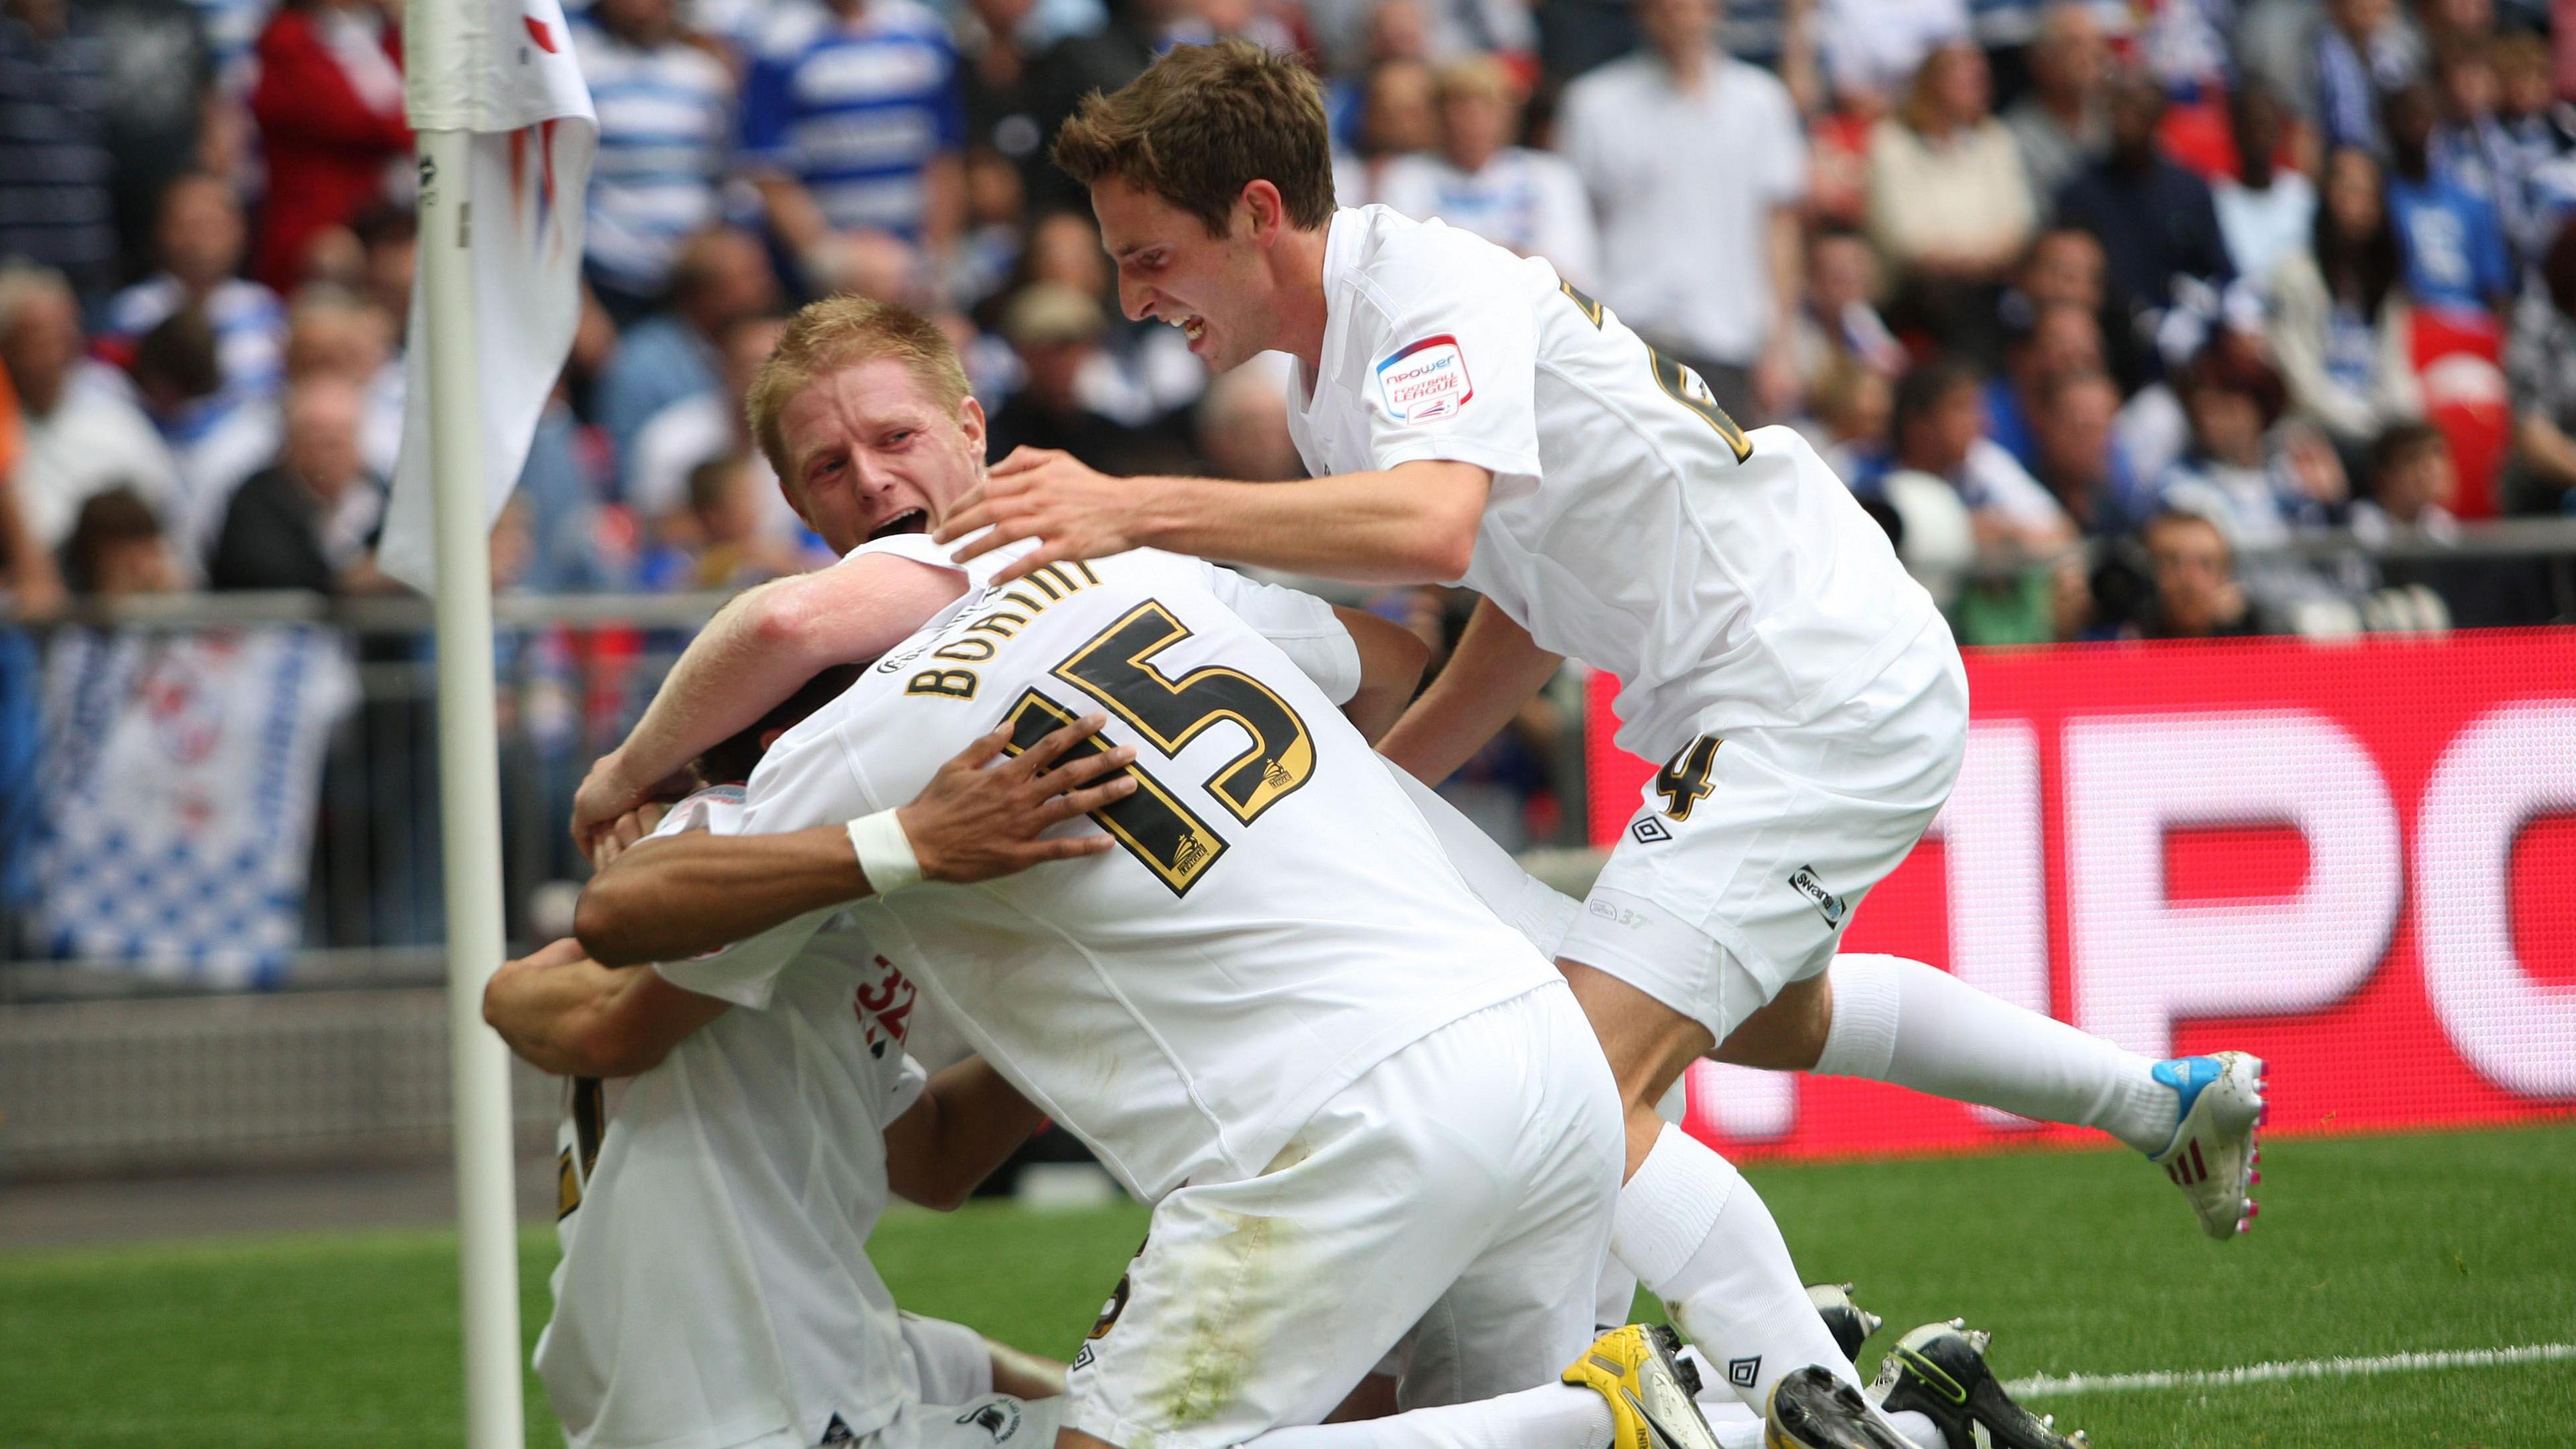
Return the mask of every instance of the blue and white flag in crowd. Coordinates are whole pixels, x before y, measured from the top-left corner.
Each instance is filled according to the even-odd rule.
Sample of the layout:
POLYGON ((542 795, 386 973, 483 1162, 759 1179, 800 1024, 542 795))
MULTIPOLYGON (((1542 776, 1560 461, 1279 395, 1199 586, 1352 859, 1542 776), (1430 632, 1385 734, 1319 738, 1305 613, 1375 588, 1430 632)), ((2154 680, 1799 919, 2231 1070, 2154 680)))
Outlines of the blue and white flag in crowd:
MULTIPOLYGON (((420 62, 424 52, 414 48, 406 78, 408 118, 415 130, 472 132, 465 178, 422 178, 423 186, 465 187, 466 206, 451 213, 466 230, 473 282, 483 477, 489 519, 498 517, 523 468, 535 428, 562 369, 581 313, 584 202, 599 130, 558 0, 465 0, 459 63, 444 69, 420 62)), ((430 393, 425 288, 412 288, 405 360, 405 413, 402 441, 377 562, 388 574, 429 593, 434 567, 429 449, 430 393)))
POLYGON ((230 986, 266 984, 281 974, 299 940, 320 776, 333 725, 357 700, 357 680, 346 642, 335 630, 278 625, 176 636, 137 631, 68 630, 57 636, 46 662, 35 922, 38 943, 55 956, 124 962, 147 975, 230 986))

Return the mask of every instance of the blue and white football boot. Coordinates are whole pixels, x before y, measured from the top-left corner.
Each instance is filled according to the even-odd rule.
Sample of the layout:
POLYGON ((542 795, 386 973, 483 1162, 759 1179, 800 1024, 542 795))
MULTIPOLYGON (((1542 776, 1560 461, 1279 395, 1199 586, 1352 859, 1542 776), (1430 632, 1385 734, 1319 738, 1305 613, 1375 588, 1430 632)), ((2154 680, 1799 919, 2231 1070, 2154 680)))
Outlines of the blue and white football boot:
POLYGON ((2168 1145, 2149 1157, 2184 1192, 2209 1237, 2225 1240, 2249 1230, 2259 1210, 2250 1193, 2259 1181, 2257 1131, 2265 1115, 2264 1062, 2241 1051, 2171 1059, 2155 1064, 2153 1076, 2179 1094, 2177 1125, 2168 1145))

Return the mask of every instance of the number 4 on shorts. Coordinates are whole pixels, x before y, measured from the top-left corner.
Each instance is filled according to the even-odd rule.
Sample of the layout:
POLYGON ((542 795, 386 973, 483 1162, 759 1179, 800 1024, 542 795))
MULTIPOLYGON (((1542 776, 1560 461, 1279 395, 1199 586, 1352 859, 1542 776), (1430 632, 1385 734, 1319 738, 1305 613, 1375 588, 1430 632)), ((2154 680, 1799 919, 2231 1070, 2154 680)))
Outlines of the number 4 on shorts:
POLYGON ((1706 798, 1713 792, 1712 772, 1720 740, 1713 736, 1702 736, 1683 749, 1661 767, 1653 780, 1653 789, 1667 800, 1664 813, 1674 820, 1687 820, 1699 800, 1706 798))

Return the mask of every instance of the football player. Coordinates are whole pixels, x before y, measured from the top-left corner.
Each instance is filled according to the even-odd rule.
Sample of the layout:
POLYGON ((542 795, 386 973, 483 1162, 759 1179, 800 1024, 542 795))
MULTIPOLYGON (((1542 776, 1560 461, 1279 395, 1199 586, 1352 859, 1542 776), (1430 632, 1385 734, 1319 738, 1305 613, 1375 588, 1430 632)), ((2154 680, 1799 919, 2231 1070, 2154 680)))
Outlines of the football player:
MULTIPOLYGON (((558 1160, 560 1262, 552 1278, 554 1309, 534 1361, 569 1443, 581 1449, 813 1445, 861 1440, 947 1449, 1050 1444, 1063 1371, 947 1323, 899 1315, 863 1248, 890 1192, 935 1207, 953 1207, 1039 1123, 1039 1113, 987 1066, 971 1058, 930 1076, 904 1050, 916 1012, 915 984, 854 932, 820 933, 792 960, 755 978, 706 960, 611 971, 565 940, 502 968, 486 988, 485 1015, 523 1059, 571 1079, 558 1160)), ((1099 803, 1111 755, 1036 774, 1089 731, 1076 727, 1000 772, 925 793, 912 819, 923 834, 972 841, 996 869, 1059 855, 1027 821, 1040 800, 1099 803)), ((650 838, 739 829, 745 776, 768 740, 850 685, 856 668, 825 673, 754 727, 700 757, 698 792, 623 823, 631 835, 659 816, 650 838)))
MULTIPOLYGON (((1059 1443, 1215 1449, 1320 1420, 1404 1337, 1408 1404, 1512 1398, 1572 1443, 1660 1412, 1673 1442, 1707 1442, 1668 1353, 1639 1333, 1612 1334, 1584 1353, 1619 1172, 1617 1090, 1561 975, 1469 893, 1415 809, 1338 705, 1385 717, 1408 691, 1420 654, 1373 700, 1390 624, 1354 631, 1320 602, 1175 556, 1140 553, 988 589, 989 566, 961 569, 918 531, 979 472, 982 421, 944 336, 901 309, 839 298, 800 313, 753 393, 756 424, 805 516, 836 546, 871 540, 786 607, 779 590, 710 625, 653 706, 679 723, 660 734, 651 710, 638 736, 668 742, 712 716, 739 719, 764 694, 706 663, 754 674, 804 650, 818 597, 832 661, 883 652, 856 687, 777 740, 751 778, 741 836, 667 836, 618 855, 590 883, 576 919, 593 958, 616 965, 724 947, 702 970, 755 981, 845 919, 934 998, 987 1063, 1089 1147, 1156 1215, 1116 1312, 1073 1364, 1059 1443), (1070 836, 1115 848, 971 888, 902 802, 982 771, 949 759, 962 741, 1013 754, 1095 708, 1136 744, 1125 793, 1070 836), (852 623, 883 622, 895 637, 851 650, 852 623), (1550 1384, 1568 1364, 1595 1392, 1550 1384)), ((584 789, 596 811, 600 774, 661 768, 633 739, 584 789)), ((618 811, 584 817, 594 841, 618 811)))
POLYGON ((1723 1159, 1659 1121, 1653 1106, 1695 1057, 1867 1077, 2038 1118, 2097 1126, 2149 1155, 2186 1194, 2206 1232, 2227 1238, 2248 1225, 2263 1064, 2242 1052, 2152 1062, 1910 960, 1836 955, 1850 914, 1919 839, 1956 779, 1968 720, 1965 678, 1948 626, 1842 483, 1791 429, 1740 430, 1694 374, 1538 260, 1379 208, 1335 210, 1324 116, 1312 76, 1289 58, 1230 42, 1171 50, 1121 92, 1091 99, 1054 142, 1057 162, 1088 185, 1130 316, 1168 321, 1218 370, 1274 348, 1295 358, 1288 414, 1312 481, 1248 486, 1201 479, 1108 479, 1060 453, 1021 451, 948 512, 937 531, 969 562, 1028 541, 995 580, 1145 546, 1364 582, 1462 581, 1485 598, 1447 669, 1382 742, 1384 753, 1424 780, 1442 779, 1484 743, 1570 655, 1621 678, 1619 744, 1662 765, 1562 947, 1561 961, 1621 1080, 1629 1148, 1616 1232, 1618 1254, 1755 1402, 1802 1365, 1856 1377, 1817 1329, 1769 1216, 1723 1159))

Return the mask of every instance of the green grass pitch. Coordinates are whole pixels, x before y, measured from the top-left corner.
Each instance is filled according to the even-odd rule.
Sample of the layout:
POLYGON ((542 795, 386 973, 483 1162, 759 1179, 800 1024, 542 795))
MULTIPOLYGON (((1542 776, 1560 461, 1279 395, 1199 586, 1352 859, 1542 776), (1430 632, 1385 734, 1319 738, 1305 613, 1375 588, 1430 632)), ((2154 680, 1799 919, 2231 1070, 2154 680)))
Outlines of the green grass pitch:
MULTIPOLYGON (((1753 1173, 1811 1279, 1847 1279, 1890 1326, 1862 1357, 1866 1371, 1898 1329, 1951 1314, 1998 1331, 1994 1362, 2006 1376, 2229 1367, 2258 1362, 2576 1340, 2576 1124, 2513 1131, 2279 1142, 2266 1148, 2261 1230, 2228 1246, 2200 1238, 2176 1192, 2132 1156, 2104 1151, 1771 1169, 1753 1173)), ((232 1446, 455 1445, 461 1425, 453 1239, 444 1234, 374 1234, 0 1255, 0 1446, 232 1446)), ((2560 1446, 2576 1443, 2576 1364, 2562 1362, 2208 1389, 2078 1394, 2044 1402, 2103 1449, 2155 1446, 2560 1446)), ((1141 1208, 1041 1216, 997 1205, 943 1217, 907 1212, 880 1229, 878 1263, 908 1308, 965 1321, 1029 1349, 1063 1356, 1077 1342, 1143 1231, 1141 1208)), ((543 1321, 552 1237, 534 1230, 522 1242, 527 1335, 543 1321)), ((559 1442, 531 1378, 531 1443, 559 1442)))

